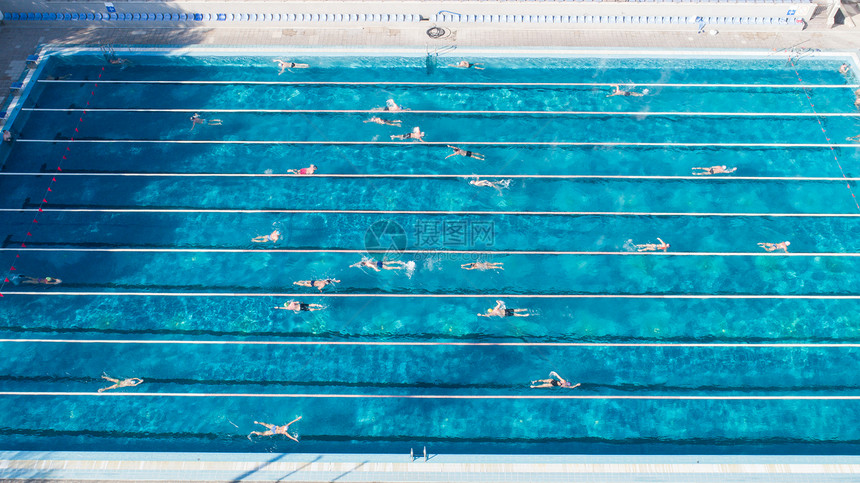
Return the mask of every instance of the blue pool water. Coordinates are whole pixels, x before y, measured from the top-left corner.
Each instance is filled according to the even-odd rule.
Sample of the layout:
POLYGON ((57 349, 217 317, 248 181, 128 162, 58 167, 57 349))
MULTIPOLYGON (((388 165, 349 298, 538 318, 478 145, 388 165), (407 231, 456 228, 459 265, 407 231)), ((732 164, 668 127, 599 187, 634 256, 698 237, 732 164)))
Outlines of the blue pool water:
POLYGON ((860 446, 860 401, 858 300, 860 236, 855 198, 860 150, 844 140, 860 132, 851 81, 836 72, 842 59, 802 58, 793 65, 775 54, 757 59, 477 58, 486 71, 447 68, 461 58, 387 57, 308 57, 310 68, 278 75, 271 58, 135 56, 129 66, 108 65, 98 55, 51 56, 12 128, 18 140, 2 147, 0 222, 7 276, 56 277, 61 286, 3 283, 0 318, 0 444, 3 449, 212 451, 403 452, 426 445, 431 452, 510 453, 854 453, 860 446), (393 246, 410 251, 388 256, 415 263, 409 272, 349 268, 367 250, 393 246), (299 445, 282 437, 247 440, 255 420, 283 424, 299 416, 299 445), (554 370, 581 387, 574 389, 529 389, 529 382, 554 370), (98 394, 103 374, 144 378, 144 385, 98 394), (497 299, 529 311, 531 317, 479 318, 497 299), (722 165, 739 168, 727 177, 691 177, 692 167, 722 165), (289 300, 322 304, 322 311, 295 313, 274 308, 289 300), (501 192, 468 184, 472 176, 513 181, 501 192), (766 255, 756 243, 787 241, 793 256, 766 255), (670 242, 670 254, 636 254, 633 244, 670 242), (504 271, 465 271, 459 265, 475 261, 502 262, 504 271), (426 132, 425 143, 390 141, 415 126, 426 132), (340 279, 322 291, 292 285, 295 280, 340 279), (648 93, 643 97, 608 97, 612 83, 648 93), (390 97, 412 111, 370 114, 390 97), (483 154, 486 161, 450 155, 449 143, 483 154), (312 178, 281 175, 312 163, 320 168, 312 178), (401 128, 363 122, 372 115, 401 120, 401 128), (224 125, 190 127, 194 111, 224 125), (278 229, 283 237, 276 245, 250 241, 278 229))

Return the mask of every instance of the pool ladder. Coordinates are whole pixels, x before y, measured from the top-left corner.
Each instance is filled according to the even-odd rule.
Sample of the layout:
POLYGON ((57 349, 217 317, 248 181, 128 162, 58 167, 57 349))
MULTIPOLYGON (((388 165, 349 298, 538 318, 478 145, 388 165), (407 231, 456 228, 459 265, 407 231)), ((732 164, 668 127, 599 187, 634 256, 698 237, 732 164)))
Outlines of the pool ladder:
MULTIPOLYGON (((426 446, 423 447, 423 452, 424 460, 425 462, 429 460, 428 456, 426 446)), ((410 455, 411 461, 415 462, 416 457, 415 457, 413 448, 410 448, 410 455)))

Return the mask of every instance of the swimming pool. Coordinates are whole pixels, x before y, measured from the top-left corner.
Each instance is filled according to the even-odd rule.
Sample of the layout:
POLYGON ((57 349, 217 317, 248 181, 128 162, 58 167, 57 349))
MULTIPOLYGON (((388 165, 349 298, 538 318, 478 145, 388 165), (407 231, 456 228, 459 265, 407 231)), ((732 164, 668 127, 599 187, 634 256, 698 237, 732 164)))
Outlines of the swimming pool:
POLYGON ((4 147, 2 223, 8 275, 61 278, 61 285, 3 283, 0 433, 5 449, 279 452, 403 452, 422 446, 441 453, 846 453, 857 451, 860 341, 857 319, 858 224, 855 180, 859 145, 845 139, 860 132, 853 96, 856 81, 837 72, 846 57, 773 54, 733 58, 642 58, 635 55, 502 57, 455 52, 446 56, 295 56, 310 67, 279 73, 272 57, 134 55, 126 65, 111 65, 95 54, 54 55, 44 66, 13 127, 17 141, 4 147), (248 440, 256 420, 283 425, 298 416, 299 444, 282 437, 248 440), (408 269, 380 271, 349 267, 366 256, 411 262, 408 269), (98 393, 102 375, 144 378, 141 386, 98 393), (531 389, 528 384, 554 370, 580 388, 531 389), (526 308, 531 317, 480 317, 500 299, 510 308, 526 308), (324 310, 298 313, 274 308, 291 300, 324 305, 324 310), (693 167, 738 167, 729 175, 693 176, 693 167), (756 243, 789 240, 791 253, 765 252, 756 243), (295 280, 340 279, 322 290, 292 285, 295 280), (462 270, 461 263, 502 262, 504 270, 462 270), (659 242, 670 243, 668 252, 637 252, 635 245, 659 242), (391 140, 419 125, 426 142, 391 140), (409 112, 370 112, 392 98, 409 112), (474 178, 511 181, 506 189, 474 185, 474 178), (614 83, 645 96, 609 96, 614 83), (447 67, 462 59, 483 64, 484 70, 447 67), (276 244, 251 241, 276 230, 282 235, 276 244), (286 175, 311 164, 319 167, 313 176, 286 175), (449 144, 487 158, 451 155, 449 144), (191 124, 194 112, 221 125, 191 124), (401 126, 366 123, 373 115, 401 126))

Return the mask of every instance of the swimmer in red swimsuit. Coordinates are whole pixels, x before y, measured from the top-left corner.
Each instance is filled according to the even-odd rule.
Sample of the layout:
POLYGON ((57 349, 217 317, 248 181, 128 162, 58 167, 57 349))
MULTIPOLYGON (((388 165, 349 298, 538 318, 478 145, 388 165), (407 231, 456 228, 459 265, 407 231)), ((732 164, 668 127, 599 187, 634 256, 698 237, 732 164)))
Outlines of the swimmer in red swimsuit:
POLYGON ((294 174, 305 175, 312 175, 317 169, 317 167, 313 164, 311 164, 310 167, 306 168, 296 169, 290 169, 289 168, 288 173, 294 174))

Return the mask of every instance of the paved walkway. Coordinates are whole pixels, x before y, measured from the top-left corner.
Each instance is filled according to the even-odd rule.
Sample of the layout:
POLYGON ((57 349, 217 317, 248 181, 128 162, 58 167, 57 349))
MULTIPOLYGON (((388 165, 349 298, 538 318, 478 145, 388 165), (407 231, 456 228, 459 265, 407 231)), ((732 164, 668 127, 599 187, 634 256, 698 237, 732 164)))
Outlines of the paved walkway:
POLYGON ((437 482, 461 481, 472 482, 508 482, 512 481, 555 482, 585 481, 594 482, 746 482, 856 482, 860 477, 860 457, 852 456, 609 456, 433 455, 426 462, 422 456, 413 460, 407 455, 364 455, 168 453, 90 453, 0 452, 0 480, 63 480, 114 481, 121 480, 170 481, 242 481, 437 482))
MULTIPOLYGON (((7 22, 0 29, 0 70, 0 94, 5 95, 11 83, 17 81, 25 68, 24 59, 44 44, 62 44, 167 45, 254 46, 388 46, 432 47, 449 45, 466 46, 522 47, 539 46, 631 48, 706 49, 716 48, 781 49, 796 46, 826 50, 860 50, 860 27, 853 29, 843 26, 828 30, 820 13, 804 31, 756 32, 753 25, 726 26, 716 35, 696 35, 694 26, 672 26, 672 30, 601 30, 580 26, 564 29, 548 25, 542 28, 526 25, 514 28, 507 26, 453 26, 449 36, 439 39, 430 39, 425 32, 432 24, 426 22, 402 28, 375 26, 343 28, 328 27, 312 28, 290 28, 259 26, 251 28, 205 26, 181 29, 169 23, 159 28, 152 28, 151 23, 128 26, 124 28, 88 26, 78 28, 52 27, 51 23, 41 22, 29 23, 7 22)), ((848 10, 857 13, 857 5, 851 5, 848 10)), ((860 25, 860 15, 854 15, 855 21, 860 25)))

